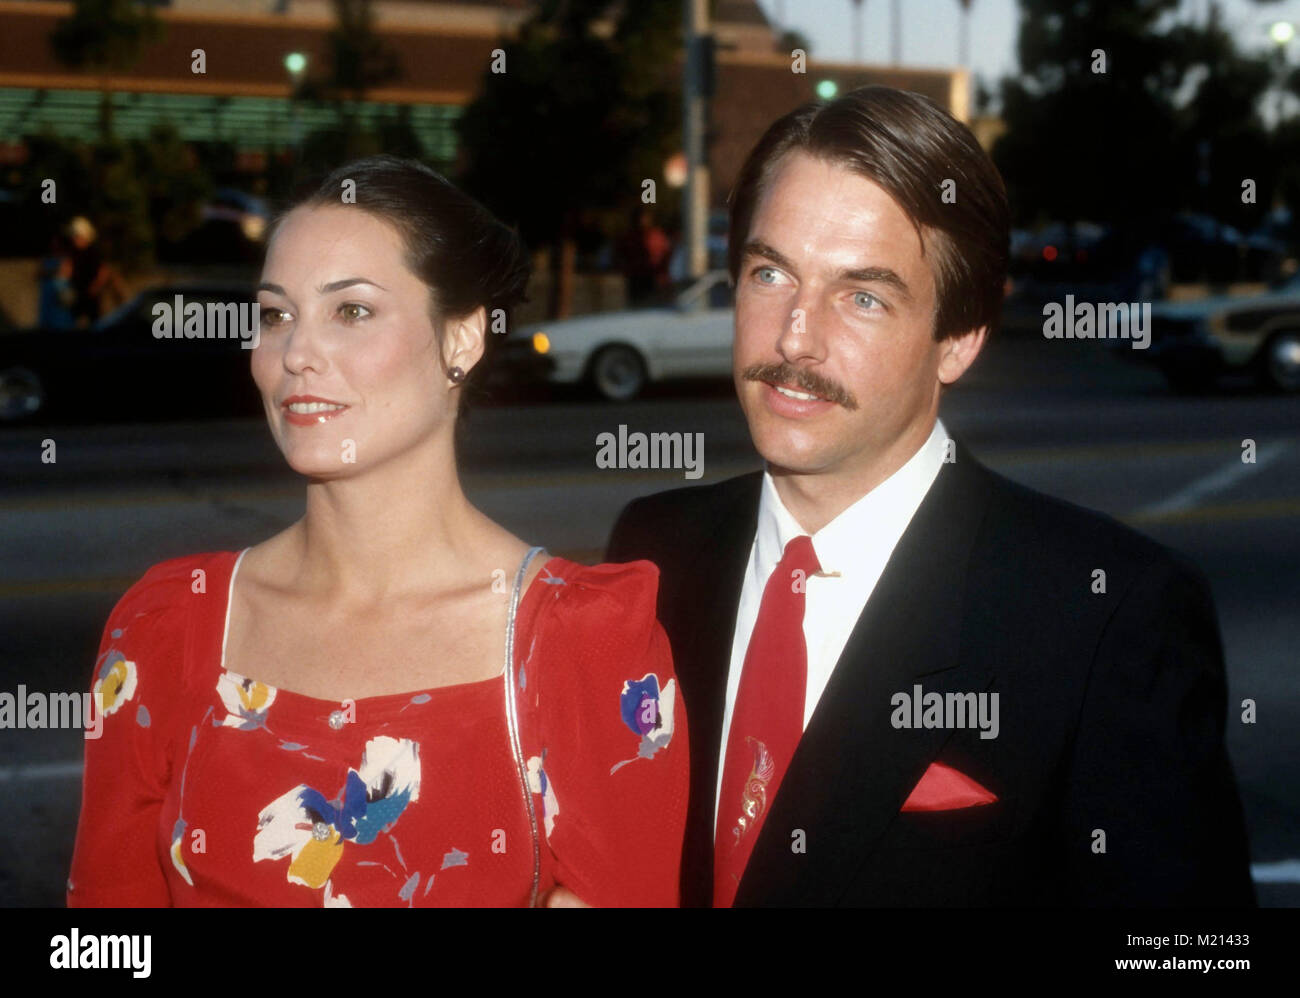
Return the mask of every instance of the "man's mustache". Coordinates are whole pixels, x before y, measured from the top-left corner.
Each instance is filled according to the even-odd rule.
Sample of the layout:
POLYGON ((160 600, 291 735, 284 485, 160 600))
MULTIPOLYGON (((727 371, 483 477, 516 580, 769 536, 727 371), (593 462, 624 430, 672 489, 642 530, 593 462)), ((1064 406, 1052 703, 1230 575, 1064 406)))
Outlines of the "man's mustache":
POLYGON ((836 383, 814 372, 796 367, 788 363, 775 364, 754 364, 744 370, 741 376, 746 380, 774 383, 794 387, 803 392, 816 395, 851 411, 858 408, 856 397, 836 383))

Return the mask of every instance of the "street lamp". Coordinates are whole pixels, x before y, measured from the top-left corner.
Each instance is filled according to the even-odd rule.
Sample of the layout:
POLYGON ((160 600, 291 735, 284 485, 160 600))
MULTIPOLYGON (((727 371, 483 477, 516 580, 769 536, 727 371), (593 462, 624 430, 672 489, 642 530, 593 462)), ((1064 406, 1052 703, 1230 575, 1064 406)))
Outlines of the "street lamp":
POLYGON ((853 59, 855 63, 862 63, 862 10, 863 0, 852 0, 854 8, 853 17, 853 59))
POLYGON ((297 97, 300 85, 307 66, 307 57, 302 52, 289 52, 284 59, 284 65, 291 78, 290 108, 291 114, 291 139, 296 155, 300 150, 300 128, 297 104, 297 97))
POLYGON ((1295 26, 1291 22, 1279 21, 1273 23, 1269 29, 1270 39, 1277 45, 1278 79, 1277 118, 1279 127, 1283 118, 1283 107, 1286 91, 1287 47, 1295 35, 1295 26))

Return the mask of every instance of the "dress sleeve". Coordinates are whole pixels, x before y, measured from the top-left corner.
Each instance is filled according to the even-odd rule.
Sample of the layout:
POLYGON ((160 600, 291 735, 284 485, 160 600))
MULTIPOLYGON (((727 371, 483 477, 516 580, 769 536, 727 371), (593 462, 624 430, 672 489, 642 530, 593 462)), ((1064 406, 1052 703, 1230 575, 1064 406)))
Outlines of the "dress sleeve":
POLYGON ((529 761, 533 790, 542 792, 545 839, 552 854, 555 881, 592 906, 676 906, 679 902, 679 874, 689 789, 688 740, 685 708, 676 682, 669 642, 655 615, 658 569, 648 561, 584 568, 559 582, 548 580, 555 588, 539 673, 543 742, 542 758, 529 761))
POLYGON ((171 899, 159 852, 159 820, 169 779, 166 722, 176 714, 181 664, 185 652, 184 601, 189 591, 189 573, 179 559, 152 567, 117 603, 105 626, 91 680, 91 720, 86 731, 81 808, 67 890, 68 907, 131 907, 171 905, 171 899))

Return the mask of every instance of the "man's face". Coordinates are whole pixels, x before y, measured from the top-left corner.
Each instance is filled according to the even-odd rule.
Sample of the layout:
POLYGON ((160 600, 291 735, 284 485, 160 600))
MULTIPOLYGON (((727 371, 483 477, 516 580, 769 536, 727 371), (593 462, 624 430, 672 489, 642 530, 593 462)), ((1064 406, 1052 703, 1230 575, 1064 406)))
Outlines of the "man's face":
POLYGON ((936 304, 935 283, 915 228, 899 206, 878 185, 848 170, 797 151, 784 157, 756 209, 737 278, 733 376, 755 446, 773 469, 800 474, 867 474, 882 461, 905 460, 925 440, 937 411, 941 380, 955 380, 970 360, 955 368, 949 344, 934 341, 932 333, 936 304), (791 397, 790 391, 817 398, 791 397))

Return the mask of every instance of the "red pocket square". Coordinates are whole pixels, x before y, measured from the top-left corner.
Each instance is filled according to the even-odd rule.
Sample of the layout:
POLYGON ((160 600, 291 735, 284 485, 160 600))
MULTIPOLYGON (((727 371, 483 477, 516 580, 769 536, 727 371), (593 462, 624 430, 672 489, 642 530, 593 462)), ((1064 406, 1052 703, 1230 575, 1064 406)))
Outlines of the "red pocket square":
POLYGON ((997 801, 997 796, 975 781, 955 769, 940 762, 932 762, 903 805, 900 811, 936 811, 957 809, 987 804, 997 801))

